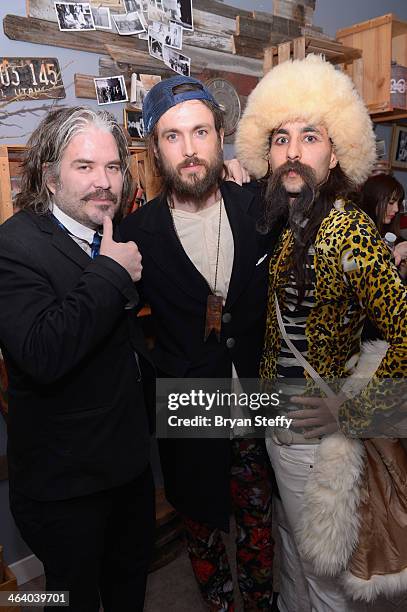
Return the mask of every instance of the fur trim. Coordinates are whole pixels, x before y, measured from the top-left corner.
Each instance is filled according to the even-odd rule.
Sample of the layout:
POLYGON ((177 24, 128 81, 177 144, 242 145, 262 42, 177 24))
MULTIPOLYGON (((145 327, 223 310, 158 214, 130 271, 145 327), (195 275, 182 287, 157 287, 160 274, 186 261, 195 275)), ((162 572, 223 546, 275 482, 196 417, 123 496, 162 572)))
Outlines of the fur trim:
POLYGON ((272 131, 285 122, 303 120, 315 124, 324 124, 334 145, 336 155, 342 169, 348 177, 358 185, 364 183, 370 173, 376 158, 376 147, 372 123, 365 105, 348 76, 318 55, 311 54, 301 60, 290 60, 276 66, 266 74, 249 96, 248 101, 237 131, 235 144, 238 158, 254 177, 259 178, 265 176, 268 170, 269 137, 272 131))
POLYGON ((357 577, 347 571, 341 576, 341 580, 347 593, 354 600, 359 600, 371 602, 380 596, 384 596, 388 598, 403 592, 407 591, 407 568, 401 572, 396 574, 380 575, 374 575, 368 580, 364 580, 357 577))
POLYGON ((356 366, 351 375, 345 381, 341 389, 349 398, 353 397, 362 391, 362 390, 371 379, 378 368, 389 346, 387 342, 383 340, 373 340, 364 342, 361 346, 361 352, 356 366))
POLYGON ((300 553, 312 563, 317 574, 322 575, 337 575, 346 568, 358 540, 359 527, 358 510, 361 492, 361 480, 364 469, 364 448, 361 442, 349 439, 339 432, 325 438, 319 446, 317 460, 307 482, 304 493, 303 510, 297 533, 300 553))

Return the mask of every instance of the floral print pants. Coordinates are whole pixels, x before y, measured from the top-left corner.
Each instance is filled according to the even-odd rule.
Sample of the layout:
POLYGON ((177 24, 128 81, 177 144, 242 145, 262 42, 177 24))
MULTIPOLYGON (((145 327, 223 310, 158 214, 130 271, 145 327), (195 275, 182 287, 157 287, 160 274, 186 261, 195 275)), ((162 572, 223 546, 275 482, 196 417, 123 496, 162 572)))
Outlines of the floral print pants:
MULTIPOLYGON (((272 577, 273 544, 271 530, 271 496, 272 482, 269 463, 264 445, 257 440, 243 439, 236 439, 232 441, 231 496, 236 525, 236 553, 238 581, 246 612, 271 609, 273 592, 272 577)), ((187 517, 183 517, 186 530, 188 550, 193 570, 203 596, 211 611, 224 612, 234 612, 233 580, 225 547, 219 529, 194 521, 187 517)))

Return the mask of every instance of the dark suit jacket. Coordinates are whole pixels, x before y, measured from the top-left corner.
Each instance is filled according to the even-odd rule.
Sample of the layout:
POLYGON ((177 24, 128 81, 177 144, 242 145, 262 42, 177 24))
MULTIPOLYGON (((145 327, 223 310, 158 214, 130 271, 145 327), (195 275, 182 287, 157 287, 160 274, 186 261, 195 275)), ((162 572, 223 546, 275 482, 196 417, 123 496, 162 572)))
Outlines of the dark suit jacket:
MULTIPOLYGON (((159 197, 123 221, 118 229, 122 240, 135 240, 142 254, 143 271, 140 290, 151 307, 156 331, 156 345, 152 355, 159 375, 186 378, 231 378, 233 362, 240 377, 257 377, 264 336, 268 277, 268 255, 272 249, 272 240, 259 235, 256 230, 256 220, 260 214, 261 201, 257 194, 230 182, 224 182, 221 189, 234 240, 234 261, 227 299, 224 307, 220 343, 213 334, 204 342, 205 317, 207 296, 210 292, 208 284, 189 259, 176 236, 167 203, 159 197)), ((162 440, 159 445, 167 498, 179 511, 195 519, 227 528, 230 508, 229 488, 230 484, 230 441, 226 439, 185 440, 162 440)))
POLYGON ((141 356, 144 348, 142 335, 133 310, 126 311, 125 307, 129 300, 137 301, 137 292, 126 270, 110 258, 101 256, 93 260, 48 216, 21 211, 0 227, 0 341, 9 377, 9 408, 8 445, 10 486, 32 498, 40 500, 58 500, 86 494, 129 482, 148 466, 149 438, 146 409, 143 400, 140 372, 134 350, 141 356))

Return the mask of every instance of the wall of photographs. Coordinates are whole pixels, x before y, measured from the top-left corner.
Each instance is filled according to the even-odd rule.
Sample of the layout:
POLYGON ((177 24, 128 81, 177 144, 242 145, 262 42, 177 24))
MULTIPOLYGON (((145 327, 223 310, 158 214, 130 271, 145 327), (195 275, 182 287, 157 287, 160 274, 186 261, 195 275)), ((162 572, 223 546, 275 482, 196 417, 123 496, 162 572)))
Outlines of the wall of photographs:
MULTIPOLYGON (((150 56, 162 63, 171 70, 180 75, 189 76, 191 71, 191 58, 182 52, 184 30, 193 31, 193 21, 192 0, 122 0, 109 6, 109 2, 55 2, 54 6, 60 31, 71 32, 98 30, 116 32, 119 37, 135 36, 148 42, 148 51, 150 56)), ((108 77, 94 79, 98 105, 129 102, 129 93, 123 76, 113 74, 108 77)), ((133 102, 137 103, 135 93, 133 102)), ((142 85, 139 80, 139 92, 142 85)))

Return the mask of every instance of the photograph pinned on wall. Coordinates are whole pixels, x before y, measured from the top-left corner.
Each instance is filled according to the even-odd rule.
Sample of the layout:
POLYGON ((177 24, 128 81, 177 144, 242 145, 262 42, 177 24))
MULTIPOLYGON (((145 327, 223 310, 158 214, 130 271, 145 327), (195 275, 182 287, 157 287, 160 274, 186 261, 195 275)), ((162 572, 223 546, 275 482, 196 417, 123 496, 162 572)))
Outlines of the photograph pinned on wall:
POLYGON ((95 26, 92 13, 91 8, 89 3, 78 3, 54 2, 54 5, 60 31, 72 31, 95 30, 95 26))
POLYGON ((165 24, 158 22, 153 22, 151 26, 148 27, 149 35, 160 41, 164 45, 180 50, 182 49, 182 35, 183 31, 182 27, 178 24, 173 23, 165 24))
POLYGON ((168 15, 163 11, 161 11, 156 7, 154 2, 149 2, 148 7, 147 16, 148 14, 148 20, 154 22, 170 23, 169 22, 169 13, 168 15))
POLYGON ((126 86, 124 78, 121 74, 117 76, 94 78, 94 81, 97 99, 99 105, 127 102, 128 98, 126 86))
POLYGON ((101 7, 103 6, 97 7, 91 6, 91 10, 95 26, 96 29, 111 30, 112 26, 110 14, 110 9, 106 7, 101 7))
POLYGON ((134 72, 131 77, 131 84, 130 103, 134 108, 141 109, 143 104, 144 99, 147 94, 154 85, 161 81, 161 76, 157 75, 145 74, 140 74, 139 76, 134 72))
POLYGON ((126 108, 124 110, 124 126, 127 132, 133 141, 136 140, 136 141, 143 140, 144 127, 142 114, 141 110, 137 110, 126 108))
POLYGON ((185 30, 193 31, 193 23, 192 0, 162 0, 165 13, 170 15, 170 20, 182 26, 185 30))
POLYGON ((164 63, 174 71, 179 74, 185 76, 190 76, 190 65, 191 59, 169 47, 163 46, 163 59, 164 63))
POLYGON ((123 0, 126 13, 138 12, 140 11, 147 10, 147 8, 144 9, 142 5, 145 4, 140 0, 123 0))
POLYGON ((138 11, 132 13, 128 13, 124 15, 112 15, 113 20, 116 26, 117 30, 120 35, 129 35, 138 34, 147 31, 143 24, 143 19, 138 11))
POLYGON ((148 42, 149 54, 153 57, 162 61, 163 61, 163 47, 162 43, 153 37, 149 35, 148 42))

